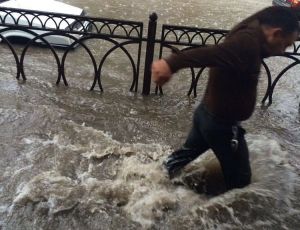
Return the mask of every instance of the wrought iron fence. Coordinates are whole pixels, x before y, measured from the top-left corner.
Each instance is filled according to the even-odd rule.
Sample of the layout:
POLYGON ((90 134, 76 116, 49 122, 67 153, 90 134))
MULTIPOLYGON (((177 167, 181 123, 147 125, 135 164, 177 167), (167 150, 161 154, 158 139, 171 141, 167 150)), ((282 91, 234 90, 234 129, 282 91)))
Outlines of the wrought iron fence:
POLYGON ((268 87, 265 95, 263 99, 262 100, 262 104, 267 107, 271 105, 273 100, 273 94, 276 86, 278 82, 287 72, 300 63, 300 54, 299 50, 300 46, 300 39, 298 39, 293 45, 290 50, 286 51, 284 55, 281 56, 287 58, 293 62, 282 69, 278 75, 273 80, 271 71, 270 70, 267 64, 263 61, 263 65, 266 71, 268 79, 268 87), (266 103, 267 99, 269 101, 266 103))
POLYGON ((61 14, 37 11, 21 10, 10 8, 0 8, 0 37, 3 42, 7 44, 13 55, 16 63, 17 73, 17 80, 21 76, 23 80, 27 80, 24 69, 24 60, 29 47, 36 43, 42 44, 50 49, 57 63, 58 74, 56 84, 60 84, 61 78, 67 87, 68 83, 65 72, 65 61, 67 56, 72 49, 77 46, 81 46, 86 51, 90 58, 94 69, 94 78, 90 89, 93 90, 97 83, 101 91, 103 91, 101 80, 101 73, 103 65, 109 55, 114 51, 118 49, 122 50, 128 58, 131 64, 133 72, 133 78, 130 90, 137 91, 140 64, 143 33, 143 23, 124 20, 118 20, 103 18, 99 18, 61 14), (110 42, 112 46, 104 55, 100 62, 98 67, 97 62, 95 57, 88 46, 86 46, 84 42, 91 39, 100 39, 110 42), (28 38, 28 41, 19 57, 13 46, 8 38, 15 35, 17 31, 22 32, 24 37, 28 38), (134 61, 130 51, 125 47, 130 44, 137 44, 137 57, 134 61), (55 47, 64 47, 65 49, 61 59, 60 59, 55 47))
MULTIPOLYGON (((161 40, 160 45, 159 58, 161 58, 163 53, 163 48, 167 48, 171 50, 176 53, 184 50, 196 47, 210 45, 215 45, 221 42, 225 37, 228 32, 227 30, 219 30, 199 28, 182 26, 167 25, 163 25, 162 29, 161 40), (183 49, 179 49, 178 46, 183 46, 183 49)), ((188 92, 189 97, 193 91, 195 98, 197 95, 197 87, 198 81, 201 75, 206 68, 207 67, 201 68, 196 74, 195 68, 190 68, 191 70, 192 78, 190 88, 188 92)), ((156 87, 156 94, 159 90, 161 94, 163 92, 161 87, 156 87)))
MULTIPOLYGON (((143 42, 147 42, 144 69, 143 94, 148 95, 151 90, 151 65, 155 51, 155 44, 159 44, 159 57, 162 57, 164 49, 168 49, 174 52, 195 47, 218 44, 223 40, 228 32, 227 30, 221 30, 169 25, 162 25, 161 39, 156 39, 157 33, 157 16, 155 13, 151 14, 149 20, 147 37, 143 37, 143 23, 139 22, 124 20, 119 20, 62 14, 37 11, 21 10, 10 8, 0 8, 0 37, 2 41, 7 44, 16 62, 17 74, 16 78, 26 80, 24 65, 24 60, 29 47, 36 43, 42 44, 50 49, 56 61, 58 73, 56 84, 58 84, 62 81, 67 87, 68 83, 65 71, 65 64, 66 58, 70 51, 77 46, 82 47, 87 53, 91 60, 93 66, 94 78, 90 90, 94 89, 97 83, 102 92, 101 75, 103 65, 109 55, 119 48, 127 56, 132 66, 133 78, 130 89, 130 91, 137 92, 139 79, 142 45, 143 42), (91 39, 97 39, 104 40, 111 43, 112 46, 103 56, 98 66, 95 56, 84 42, 91 39), (17 31, 21 32, 29 39, 24 47, 19 58, 13 45, 8 38, 17 31), (137 58, 132 57, 132 51, 125 47, 131 44, 136 45, 137 58), (60 59, 55 46, 61 46, 65 47, 63 55, 60 59), (56 39, 57 42, 52 42, 56 39)), ((300 62, 299 58, 300 43, 296 42, 291 49, 282 56, 292 60, 292 63, 285 67, 277 76, 273 77, 271 71, 264 60, 262 64, 266 72, 268 80, 267 90, 263 99, 262 103, 267 106, 272 105, 272 97, 275 88, 281 77, 300 62)), ((191 67, 191 82, 189 90, 187 94, 197 96, 197 88, 198 82, 205 68, 195 69, 191 67)), ((162 87, 155 87, 155 93, 163 93, 162 87)))
MULTIPOLYGON (((159 41, 160 45, 159 57, 161 58, 163 53, 163 49, 167 48, 171 50, 176 53, 182 50, 209 45, 214 45, 218 44, 224 40, 229 30, 221 30, 207 29, 191 27, 181 26, 163 25, 162 30, 161 40, 159 41), (177 47, 184 47, 181 49, 177 47)), ((272 104, 272 97, 276 86, 281 77, 291 69, 300 63, 300 42, 299 38, 288 51, 282 56, 292 60, 293 62, 287 66, 274 78, 268 66, 264 60, 262 61, 262 65, 265 70, 268 79, 266 92, 262 100, 262 104, 267 107, 272 104)), ((197 87, 199 79, 203 73, 203 72, 206 67, 198 69, 198 73, 194 68, 191 68, 191 74, 192 78, 190 88, 188 92, 188 97, 193 93, 194 97, 198 96, 197 95, 197 87)), ((155 90, 157 94, 159 90, 163 94, 162 88, 157 86, 155 90)))

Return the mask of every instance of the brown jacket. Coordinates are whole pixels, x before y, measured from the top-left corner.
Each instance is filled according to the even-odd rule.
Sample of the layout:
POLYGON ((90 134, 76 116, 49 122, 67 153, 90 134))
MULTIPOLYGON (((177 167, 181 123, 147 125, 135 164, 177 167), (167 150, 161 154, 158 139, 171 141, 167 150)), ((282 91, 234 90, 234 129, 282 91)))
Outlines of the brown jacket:
POLYGON ((180 52, 179 54, 174 54, 165 59, 169 65, 173 73, 177 72, 180 69, 188 67, 210 67, 208 84, 203 99, 203 103, 211 113, 220 118, 231 121, 240 121, 248 119, 251 115, 255 107, 257 90, 258 77, 260 72, 261 62, 263 58, 267 56, 264 48, 265 44, 265 39, 258 21, 255 20, 247 24, 241 24, 235 27, 227 36, 224 42, 218 45, 201 47, 180 52))

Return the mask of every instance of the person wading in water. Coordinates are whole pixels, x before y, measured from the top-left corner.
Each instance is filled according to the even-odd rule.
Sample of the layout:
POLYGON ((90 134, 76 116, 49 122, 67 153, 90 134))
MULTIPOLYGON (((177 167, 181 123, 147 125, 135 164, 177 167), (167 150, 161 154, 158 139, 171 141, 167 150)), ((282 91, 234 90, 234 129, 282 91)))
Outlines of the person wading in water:
POLYGON ((224 42, 218 45, 201 47, 180 52, 163 59, 154 61, 152 65, 152 78, 155 83, 161 86, 171 79, 172 74, 183 68, 192 67, 210 67, 209 78, 202 101, 195 111, 192 128, 182 148, 172 153, 163 163, 171 179, 185 166, 207 150, 212 149, 220 163, 222 170, 227 190, 247 186, 251 181, 251 171, 247 144, 244 137, 245 131, 241 126, 241 122, 247 119, 252 115, 256 103, 257 85, 262 59, 268 57, 283 54, 286 48, 292 44, 298 38, 299 24, 296 16, 291 9, 282 7, 268 7, 256 13, 235 26, 227 35, 224 42))

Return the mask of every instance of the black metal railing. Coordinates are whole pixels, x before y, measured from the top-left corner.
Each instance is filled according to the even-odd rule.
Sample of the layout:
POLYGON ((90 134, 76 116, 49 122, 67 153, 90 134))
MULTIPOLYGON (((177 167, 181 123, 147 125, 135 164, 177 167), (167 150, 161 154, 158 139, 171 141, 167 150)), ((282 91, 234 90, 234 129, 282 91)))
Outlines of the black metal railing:
POLYGON ((36 43, 40 43, 49 48, 53 54, 57 64, 58 74, 56 84, 60 84, 61 78, 67 87, 68 83, 65 72, 65 61, 67 56, 72 49, 77 46, 81 46, 88 54, 93 65, 94 73, 94 78, 90 89, 93 90, 97 83, 102 92, 101 75, 103 65, 109 55, 117 49, 121 49, 128 58, 131 64, 133 72, 133 78, 130 90, 137 91, 140 64, 143 33, 143 23, 125 20, 118 20, 103 18, 86 17, 64 14, 60 14, 37 11, 21 10, 10 8, 0 8, 0 38, 7 44, 13 55, 16 63, 17 73, 16 79, 21 78, 27 80, 24 69, 24 60, 29 47, 36 43), (104 54, 98 66, 96 59, 90 49, 84 42, 92 39, 100 39, 111 43, 112 47, 104 54), (28 40, 29 40, 23 49, 19 58, 13 46, 10 42, 8 38, 14 35, 14 31, 22 31, 28 40), (126 46, 132 44, 137 44, 137 57, 134 59, 126 46), (61 59, 60 59, 55 47, 64 47, 65 49, 61 59))
MULTIPOLYGON (((214 45, 218 44, 224 40, 229 30, 221 30, 200 28, 181 26, 163 25, 162 29, 161 40, 159 41, 160 45, 159 57, 161 58, 163 53, 163 49, 167 48, 171 50, 176 53, 182 50, 209 45, 214 45), (179 47, 185 47, 180 49, 179 47)), ((300 63, 300 43, 300 39, 294 43, 292 47, 282 56, 292 60, 293 62, 287 66, 273 79, 272 74, 264 59, 262 62, 262 65, 265 70, 268 79, 267 82, 267 89, 265 94, 262 100, 262 104, 267 107, 272 104, 272 97, 276 86, 281 77, 291 69, 300 63)), ((199 79, 203 73, 206 67, 201 68, 196 72, 195 68, 191 68, 191 74, 192 78, 190 88, 188 92, 188 97, 193 93, 194 97, 198 96, 197 95, 197 87, 199 79)), ((155 92, 158 93, 158 89, 162 95, 163 92, 161 87, 156 87, 155 92)))
POLYGON ((115 38, 142 38, 142 29, 143 23, 139 22, 132 21, 126 20, 119 20, 104 18, 89 17, 80 15, 61 14, 49 12, 27 10, 23 10, 12 8, 6 8, 0 7, 0 23, 1 25, 22 27, 27 28, 33 28, 37 30, 58 31, 65 31, 70 33, 79 34, 86 33, 91 34, 95 34, 108 35, 115 38))
MULTIPOLYGON (((159 44, 159 52, 158 56, 162 57, 165 48, 174 52, 195 47, 210 45, 214 45, 222 42, 228 32, 227 30, 221 30, 169 25, 162 25, 161 38, 157 40, 157 16, 155 13, 151 14, 149 20, 147 37, 143 37, 143 23, 132 21, 90 17, 37 11, 22 10, 10 8, 0 8, 0 37, 4 43, 6 43, 11 51, 16 62, 17 74, 16 78, 26 80, 24 65, 24 60, 28 50, 34 43, 38 43, 42 44, 50 49, 56 61, 58 73, 56 84, 59 84, 62 80, 67 87, 68 83, 65 71, 65 64, 66 58, 70 51, 77 46, 81 47, 86 51, 90 58, 93 66, 94 78, 89 90, 94 90, 97 83, 101 91, 103 91, 101 80, 102 67, 108 56, 116 50, 119 49, 127 56, 131 64, 133 75, 130 91, 137 92, 141 62, 142 43, 146 42, 146 49, 144 69, 144 77, 142 93, 146 95, 150 94, 151 88, 151 67, 155 52, 155 44, 159 44), (92 39, 99 39, 109 42, 113 45, 104 55, 98 65, 95 57, 85 42, 92 39), (14 47, 8 38, 14 31, 21 31, 26 35, 29 40, 25 45, 19 57, 14 47), (63 54, 60 58, 55 47, 60 46, 65 47, 63 54), (137 45, 135 50, 125 48, 132 44, 137 45), (61 39, 60 42, 55 43, 50 39, 54 37, 61 39), (136 57, 132 57, 132 53, 137 53, 136 57)), ((265 69, 268 80, 267 83, 267 89, 264 97, 262 103, 267 106, 272 105, 272 96, 276 86, 281 77, 300 62, 299 58, 300 54, 300 45, 297 41, 291 49, 286 52, 283 56, 292 60, 292 63, 285 67, 277 76, 273 77, 269 67, 263 59, 262 65, 265 69)), ((191 67, 191 82, 189 90, 187 94, 197 96, 197 87, 199 80, 205 68, 195 69, 191 67)), ((163 93, 162 87, 155 87, 155 92, 163 93)))
MULTIPOLYGON (((220 30, 200 28, 181 26, 167 25, 163 25, 162 29, 161 40, 160 45, 159 58, 161 58, 163 53, 163 49, 167 48, 176 53, 182 50, 190 49, 191 48, 209 45, 215 45, 221 42, 225 37, 228 32, 227 30, 220 30), (184 48, 181 49, 177 47, 183 46, 184 48)), ((188 92, 189 97, 193 91, 194 93, 194 97, 198 96, 197 95, 197 87, 198 81, 201 75, 206 67, 202 68, 196 73, 195 68, 191 68, 191 73, 192 78, 190 88, 188 92)), ((155 91, 158 92, 158 89, 162 95, 163 92, 161 87, 156 87, 155 91)))
POLYGON ((265 68, 268 79, 268 87, 264 97, 262 100, 262 104, 267 107, 271 105, 273 101, 273 94, 276 86, 279 81, 287 72, 300 63, 300 54, 299 50, 300 44, 300 39, 298 39, 293 45, 291 49, 291 50, 286 51, 284 55, 280 56, 290 59, 292 62, 282 69, 279 74, 277 74, 273 81, 272 74, 267 64, 263 61, 263 67, 265 68), (269 101, 266 103, 267 99, 269 101))

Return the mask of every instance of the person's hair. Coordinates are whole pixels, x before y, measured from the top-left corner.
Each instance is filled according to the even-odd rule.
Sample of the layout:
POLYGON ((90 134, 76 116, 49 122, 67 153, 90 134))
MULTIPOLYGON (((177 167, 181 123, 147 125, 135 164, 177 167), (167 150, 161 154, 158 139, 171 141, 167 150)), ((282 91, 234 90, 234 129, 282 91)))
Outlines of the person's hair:
POLYGON ((298 19, 294 11, 291 9, 287 7, 273 6, 274 7, 269 7, 257 13, 257 19, 259 20, 260 24, 269 26, 273 27, 277 27, 281 28, 283 32, 288 34, 297 31, 299 31, 299 24, 298 19))
POLYGON ((297 15, 295 10, 292 9, 287 7, 277 6, 272 6, 264 9, 252 15, 244 20, 231 30, 236 31, 241 27, 244 25, 249 23, 255 20, 258 20, 261 25, 264 25, 272 27, 278 27, 282 29, 282 30, 285 34, 289 34, 299 30, 299 23, 297 15))

